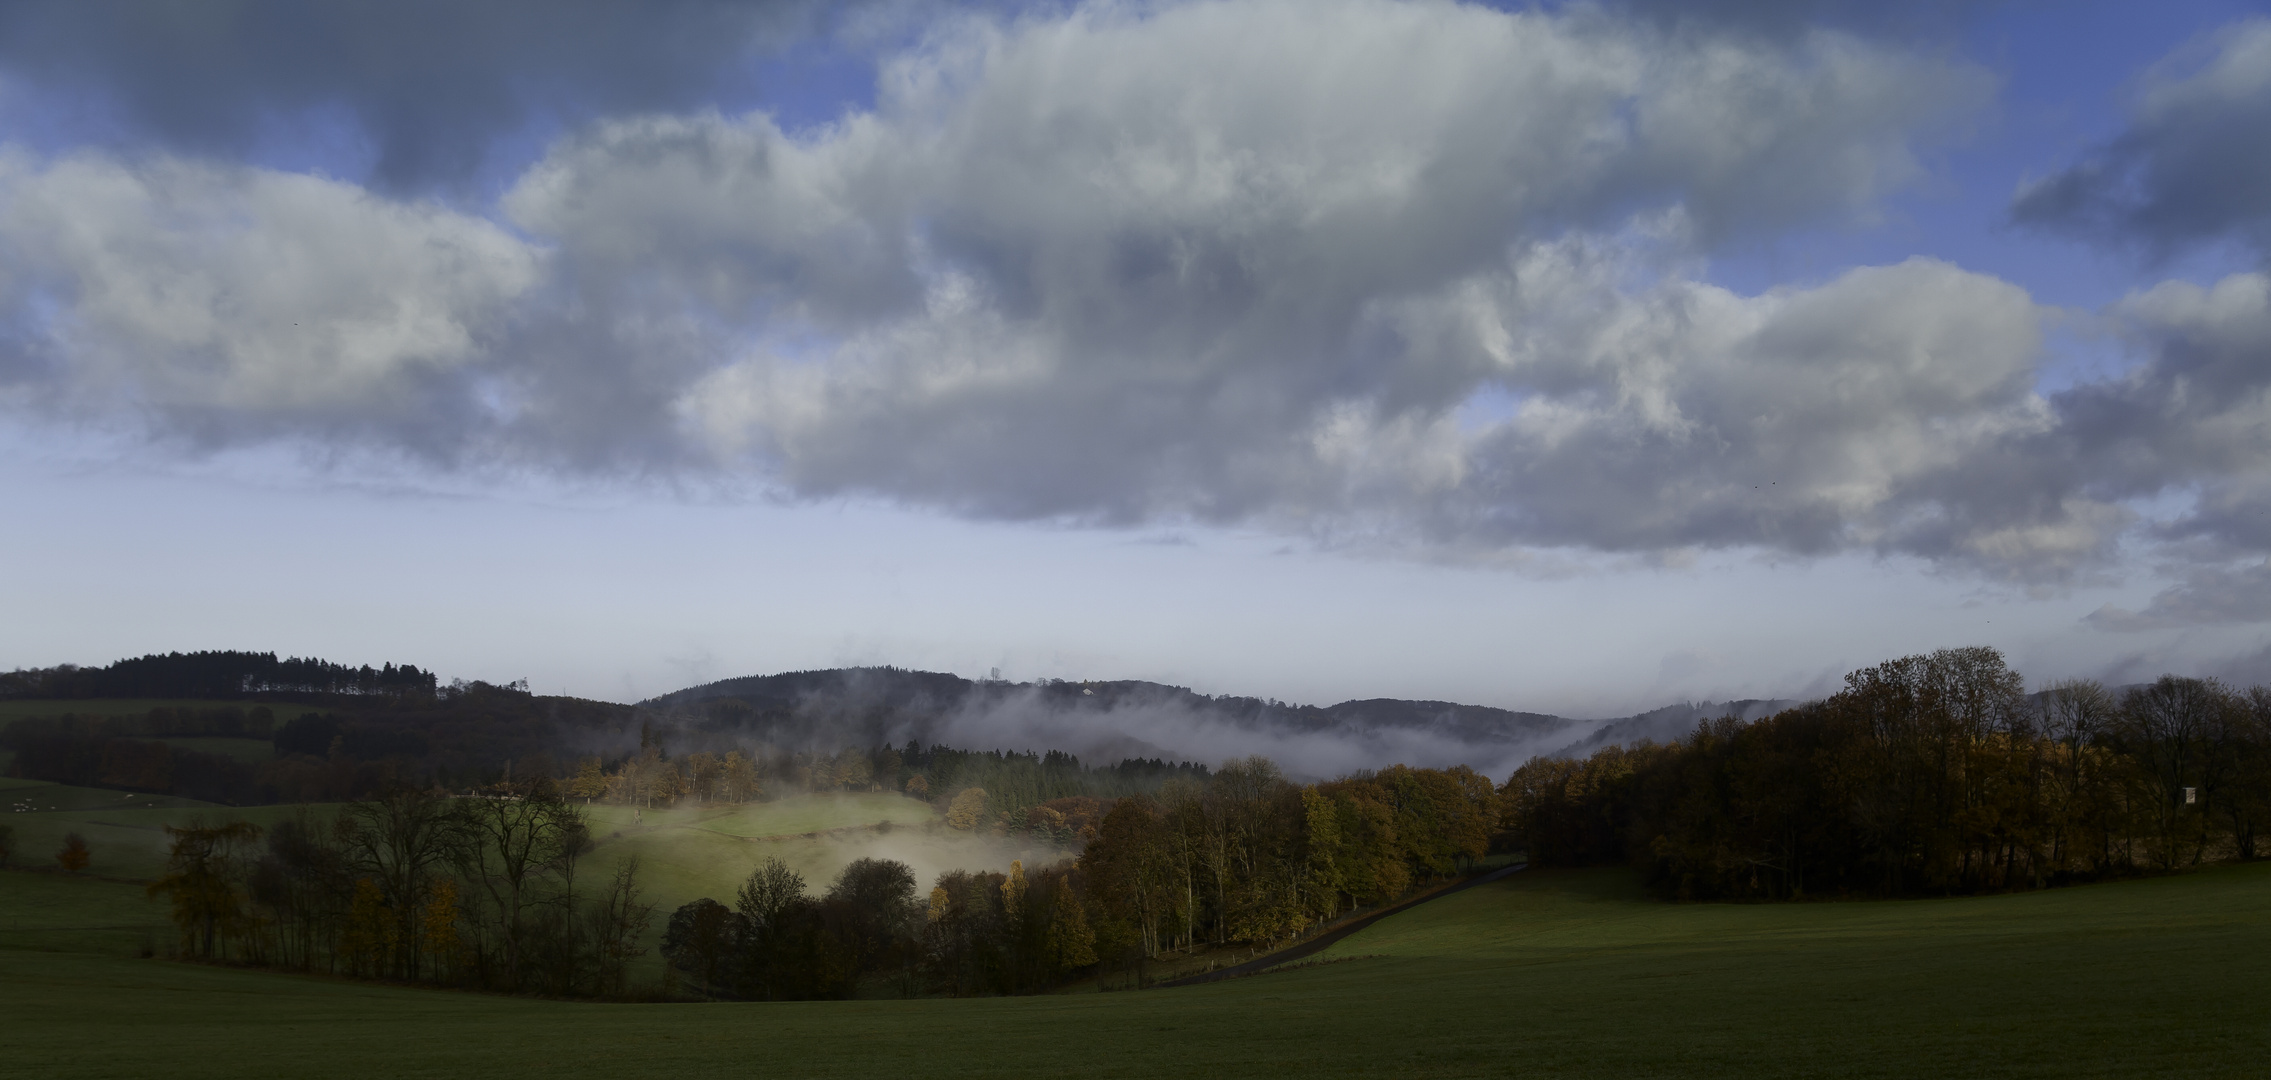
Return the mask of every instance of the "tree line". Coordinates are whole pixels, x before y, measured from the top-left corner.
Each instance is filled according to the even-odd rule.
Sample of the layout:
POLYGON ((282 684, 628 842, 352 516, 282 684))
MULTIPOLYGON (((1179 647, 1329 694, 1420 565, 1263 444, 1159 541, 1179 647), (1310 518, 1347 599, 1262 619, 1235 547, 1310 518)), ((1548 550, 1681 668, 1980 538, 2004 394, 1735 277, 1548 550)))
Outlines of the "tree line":
POLYGON ((2261 827, 2271 811, 2271 690, 2172 676, 2116 693, 2089 681, 2062 682, 2032 696, 1993 648, 1963 648, 1898 659, 1850 674, 1837 695, 1749 724, 1722 719, 1671 745, 1606 748, 1584 760, 1532 760, 1503 785, 1504 820, 1540 865, 1635 863, 1666 896, 1779 900, 1824 895, 1906 895, 2032 888, 2257 855, 2261 827))
POLYGON ((663 951, 691 988, 710 996, 765 998, 850 996, 862 983, 903 993, 996 994, 1031 992, 1095 971, 1128 971, 1140 978, 1147 961, 1207 946, 1277 943, 1359 906, 1388 903, 1422 880, 1456 875, 1490 852, 1497 794, 1489 780, 1467 768, 1417 769, 1401 765, 1306 786, 1292 783, 1266 758, 1232 761, 1204 778, 1171 778, 1153 794, 1134 794, 1098 806, 1100 819, 1077 859, 1031 870, 1014 863, 1007 873, 954 871, 939 876, 925 898, 902 863, 857 861, 820 897, 806 897, 802 879, 772 861, 754 871, 730 904, 710 897, 684 905, 671 915, 663 951))
POLYGON ((220 651, 156 654, 121 660, 103 667, 60 666, 0 673, 0 698, 90 699, 95 698, 174 698, 229 699, 264 693, 287 693, 366 696, 435 696, 439 690, 435 674, 408 664, 352 667, 314 658, 279 658, 274 652, 220 651))
POLYGON ((937 745, 847 747, 834 752, 802 751, 774 753, 739 748, 671 755, 655 730, 642 728, 639 750, 610 763, 597 756, 584 758, 563 787, 569 798, 654 808, 693 803, 745 803, 789 792, 896 792, 933 802, 954 829, 1027 834, 1067 846, 1085 841, 1109 800, 1152 792, 1174 779, 1204 782, 1210 773, 1202 764, 1131 758, 1106 766, 1091 766, 1072 754, 966 750, 937 745))
MULTIPOLYGON (((1151 958, 1210 945, 1281 940, 1357 905, 1390 901, 1419 879, 1456 873, 1488 850, 1492 785, 1471 770, 1384 769, 1303 787, 1286 780, 1266 758, 1234 761, 1202 780, 1179 776, 1150 793, 1088 803, 1097 819, 1078 859, 1006 872, 957 870, 939 876, 925 892, 905 864, 872 858, 854 862, 816 896, 790 867, 771 859, 755 868, 732 898, 689 902, 669 916, 662 949, 683 990, 704 996, 776 999, 843 997, 865 992, 968 995, 1032 992, 1101 968, 1138 970, 1151 958)), ((592 841, 581 807, 547 776, 462 797, 404 788, 324 815, 307 809, 266 829, 238 820, 171 827, 167 872, 149 891, 168 900, 184 953, 192 957, 377 978, 555 995, 620 996, 654 911, 642 898, 635 860, 596 876, 583 866, 592 841)))
POLYGON ((308 810, 266 829, 240 820, 171 827, 167 871, 148 891, 166 898, 187 956, 363 977, 555 995, 621 996, 629 991, 628 964, 639 955, 654 908, 643 900, 635 858, 594 874, 582 865, 592 843, 583 813, 543 777, 529 784, 457 799, 406 788, 322 816, 308 810))
POLYGON ((539 699, 517 688, 476 682, 453 686, 431 698, 333 696, 319 699, 320 712, 293 706, 289 696, 266 695, 259 703, 154 708, 123 715, 96 715, 59 702, 61 716, 19 718, 0 730, 0 745, 15 752, 9 775, 72 784, 178 795, 231 805, 352 801, 404 786, 470 791, 511 777, 560 774, 552 751, 588 732, 605 729, 633 713, 630 707, 569 699, 539 699), (192 750, 164 742, 175 735, 267 740, 273 757, 265 761, 192 750))
POLYGON ((669 919, 661 950, 692 990, 705 996, 771 1000, 850 997, 866 982, 907 997, 930 992, 959 996, 1026 992, 1051 986, 1095 964, 1094 937, 1069 863, 1028 874, 1021 862, 1013 862, 1007 873, 954 871, 941 875, 925 899, 910 868, 896 860, 860 859, 848 865, 822 896, 810 896, 801 875, 774 858, 753 869, 729 905, 707 897, 681 906, 669 919))

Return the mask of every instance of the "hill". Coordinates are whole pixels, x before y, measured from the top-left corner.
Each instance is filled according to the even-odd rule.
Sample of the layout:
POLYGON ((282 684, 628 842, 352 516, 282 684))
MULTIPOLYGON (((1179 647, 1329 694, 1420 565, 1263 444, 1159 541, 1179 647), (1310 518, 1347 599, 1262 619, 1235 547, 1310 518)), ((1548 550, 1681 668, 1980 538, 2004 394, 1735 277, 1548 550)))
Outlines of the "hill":
POLYGON ((1500 776, 1531 756, 1582 753, 1608 741, 1669 741, 1688 734, 1698 721, 1731 714, 1751 720, 1796 702, 1751 700, 1720 704, 1684 703, 1625 718, 1590 720, 1433 700, 1364 699, 1317 707, 1243 696, 1214 696, 1146 680, 1012 683, 882 666, 793 672, 723 680, 651 698, 638 706, 693 728, 791 747, 918 744, 1061 751, 1094 761, 1153 758, 1211 763, 1252 754, 1268 756, 1299 776, 1326 777, 1393 762, 1425 766, 1467 765, 1500 776))

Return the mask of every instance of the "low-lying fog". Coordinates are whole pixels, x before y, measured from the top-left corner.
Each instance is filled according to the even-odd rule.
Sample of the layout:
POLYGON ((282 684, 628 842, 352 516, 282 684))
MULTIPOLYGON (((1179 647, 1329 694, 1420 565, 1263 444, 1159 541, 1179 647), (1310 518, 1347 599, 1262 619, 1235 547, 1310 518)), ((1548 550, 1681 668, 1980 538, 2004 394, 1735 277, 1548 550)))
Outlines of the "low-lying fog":
POLYGON ((1140 682, 1036 683, 971 682, 951 676, 881 669, 851 669, 732 680, 680 692, 647 704, 700 731, 698 738, 750 738, 773 745, 817 749, 913 741, 975 750, 1065 751, 1094 766, 1136 757, 1209 764, 1259 753, 1298 778, 1324 778, 1397 763, 1426 767, 1468 766, 1500 779, 1533 756, 1587 751, 1606 742, 1666 741, 1687 734, 1698 721, 1732 714, 1751 720, 1795 703, 1788 701, 1681 703, 1631 717, 1588 720, 1443 702, 1384 700, 1345 702, 1327 707, 1198 694, 1180 688, 1140 682))

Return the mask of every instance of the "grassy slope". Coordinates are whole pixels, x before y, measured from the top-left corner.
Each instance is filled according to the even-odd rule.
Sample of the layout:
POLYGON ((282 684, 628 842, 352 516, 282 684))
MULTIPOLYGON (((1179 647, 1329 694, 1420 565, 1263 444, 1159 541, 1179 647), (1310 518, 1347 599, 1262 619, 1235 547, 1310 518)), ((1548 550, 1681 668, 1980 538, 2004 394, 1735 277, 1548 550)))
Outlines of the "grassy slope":
MULTIPOLYGON (((0 728, 19 719, 69 715, 114 717, 142 717, 155 708, 183 708, 199 711, 222 707, 252 708, 264 703, 186 699, 37 699, 0 701, 0 728)), ((202 736, 157 738, 177 748, 224 756, 254 764, 274 758, 272 740, 202 736)), ((267 704, 281 722, 311 709, 302 706, 267 704)), ((0 749, 0 773, 4 773, 12 762, 13 752, 0 749)))
POLYGON ((39 932, 0 931, 0 1014, 34 1038, 8 1039, 7 1062, 25 1075, 591 1076, 1356 1076, 2257 1076, 2271 1039, 2260 1005, 2271 984, 2271 865, 2166 879, 1975 900, 1766 906, 1662 905, 1637 898, 1617 873, 1524 874, 1392 917, 1334 950, 1346 961, 1184 990, 1006 1000, 647 1006, 551 1003, 404 989, 125 959, 139 936, 125 915, 58 890, 127 890, 128 886, 0 873, 0 904, 14 926, 44 917, 120 926, 76 939, 104 955, 29 951, 39 932))
MULTIPOLYGON (((650 954, 634 968, 642 976, 658 978, 663 968, 654 953, 670 910, 704 895, 731 904, 737 884, 763 859, 776 856, 804 875, 812 892, 822 892, 848 862, 861 857, 896 858, 911 864, 924 891, 939 872, 955 868, 1006 870, 1012 858, 1045 864, 1069 853, 942 829, 929 804, 890 793, 794 796, 749 806, 644 811, 635 825, 629 807, 586 806, 597 843, 581 869, 586 891, 600 884, 623 857, 639 857, 645 898, 659 905, 647 935, 650 954)), ((87 839, 92 857, 89 875, 144 882, 162 875, 169 841, 163 826, 199 819, 212 822, 242 818, 267 827, 298 812, 294 806, 222 807, 193 800, 0 778, 0 823, 15 830, 15 866, 50 868, 67 832, 76 831, 87 839)))
POLYGON ((1043 862, 1066 856, 1064 851, 946 830, 936 823, 937 813, 924 802, 889 793, 830 796, 798 796, 744 807, 646 811, 637 826, 628 807, 589 806, 596 843, 591 865, 611 868, 620 857, 638 855, 651 897, 670 907, 705 895, 729 903, 735 886, 765 857, 778 857, 802 874, 815 893, 825 888, 849 861, 863 857, 897 858, 913 866, 924 891, 941 871, 958 868, 1006 870, 1012 858, 1043 862))
POLYGON ((266 704, 281 722, 305 711, 318 711, 305 706, 247 701, 226 701, 202 699, 29 699, 0 701, 0 726, 26 717, 51 717, 72 714, 83 716, 124 716, 139 717, 156 708, 178 708, 199 711, 230 707, 246 709, 266 704))
POLYGON ((681 904, 705 896, 731 905, 738 885, 764 858, 778 858, 803 875, 811 892, 822 893, 848 862, 864 857, 899 859, 913 867, 921 890, 926 892, 938 873, 954 868, 1006 870, 1012 858, 1037 864, 1067 856, 1066 852, 946 830, 929 804, 890 793, 798 796, 748 806, 643 811, 636 825, 629 807, 587 806, 597 843, 584 864, 584 880, 595 884, 627 855, 639 858, 645 899, 658 905, 646 938, 650 954, 633 968, 636 977, 659 978, 663 970, 656 951, 668 914, 681 904))

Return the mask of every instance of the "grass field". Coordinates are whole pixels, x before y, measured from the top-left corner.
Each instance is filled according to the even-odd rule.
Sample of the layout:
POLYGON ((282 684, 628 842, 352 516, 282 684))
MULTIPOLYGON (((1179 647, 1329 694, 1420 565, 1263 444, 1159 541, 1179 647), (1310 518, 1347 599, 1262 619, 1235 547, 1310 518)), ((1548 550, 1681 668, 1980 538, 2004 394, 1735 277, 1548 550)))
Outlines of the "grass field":
POLYGON ((637 855, 650 896, 663 904, 663 912, 704 895, 730 903, 734 889, 756 864, 769 857, 779 858, 803 875, 814 893, 823 890, 851 860, 864 857, 895 858, 911 865, 924 891, 940 872, 953 869, 1005 870, 1014 858, 1043 863, 1072 854, 1057 848, 945 829, 928 803, 893 794, 796 796, 747 806, 643 812, 636 826, 629 807, 589 806, 595 838, 594 865, 611 866, 622 857, 637 855))
POLYGON ((131 887, 28 873, 0 874, 0 1013, 10 1020, 0 1051, 11 1071, 24 1076, 243 1076, 851 1077, 1454 1076, 1589 1077, 2236 1077, 2261 1075, 2271 1046, 2271 866, 2248 866, 2145 881, 1982 899, 1758 906, 1666 905, 1639 897, 1621 872, 1525 873, 1393 916, 1300 969, 1186 989, 1014 999, 767 1004, 607 1005, 516 1000, 131 959, 147 927, 127 904, 101 898, 131 887))
MULTIPOLYGON (((586 806, 596 842, 583 867, 586 882, 601 880, 626 856, 639 858, 645 898, 658 906, 648 937, 649 956, 633 966, 637 975, 659 978, 662 968, 654 952, 670 910, 704 896, 731 903, 738 884, 765 858, 778 857, 802 874, 814 893, 822 892, 848 862, 861 857, 896 858, 913 866, 923 891, 938 874, 949 869, 1006 870, 1013 858, 1039 865, 1071 854, 1061 849, 944 829, 930 804, 889 793, 796 796, 743 806, 634 811, 625 806, 586 806)), ((267 827, 298 812, 293 806, 223 807, 186 799, 0 778, 0 823, 15 830, 16 866, 49 868, 70 831, 86 837, 92 857, 88 875, 143 882, 162 875, 170 841, 163 828, 199 818, 211 822, 240 818, 267 827)))
MULTIPOLYGON (((261 703, 229 702, 189 699, 35 699, 0 701, 0 729, 19 719, 63 716, 142 717, 155 708, 181 708, 200 711, 221 707, 254 708, 261 703)), ((269 760, 275 755, 271 739, 194 736, 157 738, 177 748, 219 755, 251 763, 269 760)), ((303 706, 270 704, 280 723, 308 709, 303 706)), ((0 774, 4 774, 12 762, 13 752, 0 748, 0 774)))
MULTIPOLYGON (((157 708, 174 708, 202 711, 225 707, 250 708, 263 704, 259 702, 234 702, 199 699, 24 699, 0 701, 0 727, 18 719, 33 717, 50 717, 72 714, 83 716, 123 716, 140 717, 157 708)), ((309 709, 303 706, 268 704, 280 722, 309 709)))

